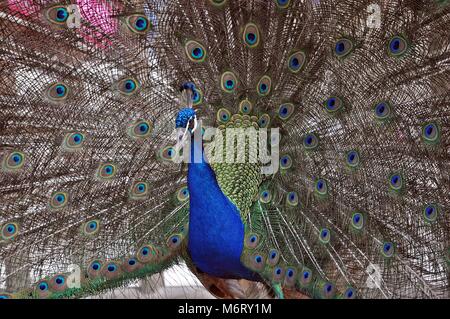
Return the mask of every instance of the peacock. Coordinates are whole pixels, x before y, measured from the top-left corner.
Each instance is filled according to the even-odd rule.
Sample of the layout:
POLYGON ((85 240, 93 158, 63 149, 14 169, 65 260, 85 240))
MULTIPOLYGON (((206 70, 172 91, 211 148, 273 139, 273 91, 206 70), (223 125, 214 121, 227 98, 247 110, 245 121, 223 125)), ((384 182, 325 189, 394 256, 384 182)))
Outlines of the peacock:
POLYGON ((184 263, 212 295, 221 298, 338 298, 450 298, 450 8, 448 0, 30 0, 9 0, 0 4, 0 298, 84 298, 129 285, 184 263))

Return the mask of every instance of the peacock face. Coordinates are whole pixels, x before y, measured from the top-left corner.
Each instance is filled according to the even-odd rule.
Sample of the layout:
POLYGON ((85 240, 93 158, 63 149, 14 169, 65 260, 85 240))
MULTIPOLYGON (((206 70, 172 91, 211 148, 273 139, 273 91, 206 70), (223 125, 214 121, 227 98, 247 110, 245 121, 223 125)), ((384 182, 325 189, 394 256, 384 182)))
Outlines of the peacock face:
POLYGON ((194 120, 196 117, 196 113, 194 109, 190 108, 184 108, 178 112, 176 120, 176 128, 186 128, 188 125, 189 121, 194 120))

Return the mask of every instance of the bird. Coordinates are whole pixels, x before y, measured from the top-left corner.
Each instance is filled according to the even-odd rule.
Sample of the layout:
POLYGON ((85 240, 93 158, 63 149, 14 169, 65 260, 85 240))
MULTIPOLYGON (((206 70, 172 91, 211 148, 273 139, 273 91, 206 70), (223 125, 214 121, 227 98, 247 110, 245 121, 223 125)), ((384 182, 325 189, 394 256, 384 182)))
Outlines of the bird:
POLYGON ((122 287, 184 263, 210 293, 219 298, 337 299, 374 298, 449 298, 450 257, 450 8, 448 0, 60 0, 10 0, 0 3, 0 298, 84 298, 122 287))

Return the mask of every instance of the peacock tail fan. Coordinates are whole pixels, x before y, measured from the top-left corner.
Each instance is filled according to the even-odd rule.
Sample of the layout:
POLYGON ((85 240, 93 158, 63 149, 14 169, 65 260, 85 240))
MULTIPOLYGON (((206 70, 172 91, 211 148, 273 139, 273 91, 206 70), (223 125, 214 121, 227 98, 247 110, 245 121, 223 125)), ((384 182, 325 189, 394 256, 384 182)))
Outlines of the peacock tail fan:
MULTIPOLYGON (((151 278, 173 267, 183 274, 183 263, 213 295, 223 298, 267 297, 324 298, 444 298, 449 296, 450 255, 450 95, 449 38, 450 8, 448 1, 402 0, 170 0, 126 1, 112 0, 30 1, 8 0, 0 3, 0 289, 0 298, 76 298, 101 295, 106 291, 151 278), (277 155, 270 170, 260 148, 253 156, 244 148, 245 163, 210 163, 216 183, 242 222, 239 263, 253 276, 218 276, 203 270, 193 250, 197 227, 189 227, 197 201, 193 189, 213 198, 211 187, 189 181, 190 164, 181 163, 175 126, 187 133, 194 118, 202 123, 201 131, 216 126, 223 133, 238 128, 268 133, 268 152, 277 155), (270 136, 277 129, 280 136, 270 136)), ((227 258, 227 234, 217 234, 227 258)), ((214 137, 215 146, 228 142, 214 137)))

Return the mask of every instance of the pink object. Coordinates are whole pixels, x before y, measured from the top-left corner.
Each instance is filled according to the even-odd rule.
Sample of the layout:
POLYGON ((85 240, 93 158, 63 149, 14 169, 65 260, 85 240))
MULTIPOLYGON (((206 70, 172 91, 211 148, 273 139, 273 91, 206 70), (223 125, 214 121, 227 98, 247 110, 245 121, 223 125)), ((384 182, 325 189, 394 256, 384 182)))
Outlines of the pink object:
POLYGON ((40 8, 38 5, 34 4, 32 0, 8 0, 9 9, 14 13, 18 13, 25 16, 29 16, 38 12, 40 8))
POLYGON ((103 36, 108 35, 113 35, 118 29, 118 22, 117 18, 112 17, 114 10, 112 1, 100 0, 76 0, 79 7, 82 18, 87 21, 99 31, 97 31, 83 26, 79 31, 85 40, 96 45, 96 46, 104 48, 111 45, 111 41, 103 36))

